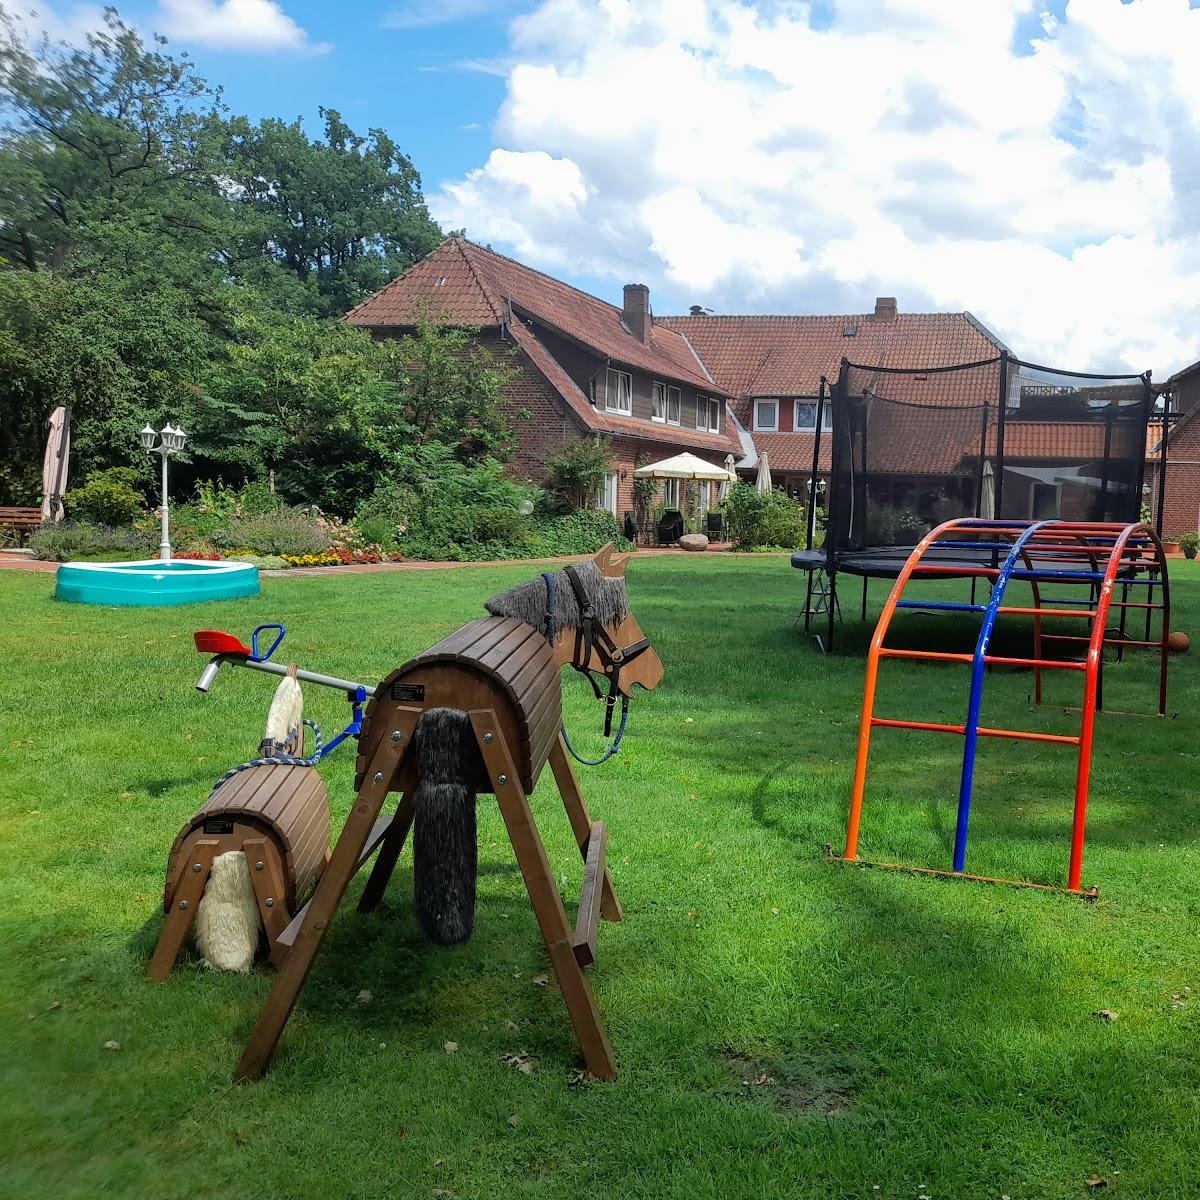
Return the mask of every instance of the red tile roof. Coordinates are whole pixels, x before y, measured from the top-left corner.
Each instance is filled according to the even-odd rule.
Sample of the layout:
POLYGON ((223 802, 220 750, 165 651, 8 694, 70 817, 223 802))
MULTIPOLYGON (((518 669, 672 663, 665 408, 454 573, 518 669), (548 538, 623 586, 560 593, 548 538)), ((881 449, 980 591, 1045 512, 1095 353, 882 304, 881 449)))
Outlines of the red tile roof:
MULTIPOLYGON (((1089 424, 1058 421, 1014 421, 1010 416, 1006 425, 1004 451, 1005 460, 1030 459, 1069 460, 1084 461, 1104 458, 1105 428, 1103 424, 1089 424)), ((996 454, 996 433, 993 429, 989 434, 987 449, 989 454, 996 454)))
POLYGON ((595 406, 522 318, 527 316, 619 364, 640 368, 662 379, 686 382, 708 394, 721 395, 683 336, 670 329, 653 326, 648 344, 641 343, 622 323, 620 309, 459 236, 452 236, 396 280, 346 314, 348 323, 375 328, 411 327, 424 317, 443 323, 493 327, 502 325, 560 396, 583 427, 647 440, 741 455, 741 446, 731 428, 721 435, 675 427, 665 429, 638 419, 605 412, 595 406))
POLYGON ((530 329, 519 319, 507 326, 510 335, 563 398, 585 428, 654 441, 741 455, 740 445, 730 429, 727 415, 725 421, 727 433, 716 434, 672 426, 666 428, 640 419, 607 412, 593 406, 571 377, 530 329))
MULTIPOLYGON (((810 473, 812 468, 814 433, 754 433, 753 438, 759 454, 766 453, 770 471, 810 473)), ((821 437, 818 471, 827 472, 831 469, 832 435, 824 432, 821 437)))
POLYGON ((873 314, 769 316, 670 316, 657 321, 685 335, 719 385, 734 396, 773 395, 816 396, 822 374, 834 383, 843 355, 853 362, 892 367, 927 368, 996 357, 1003 347, 968 313, 899 314, 893 321, 878 320, 873 314), (857 328, 854 336, 843 336, 849 326, 857 328))
POLYGON ((643 344, 623 325, 621 309, 457 235, 446 239, 437 249, 375 295, 351 310, 345 318, 351 324, 374 327, 408 327, 424 316, 452 323, 492 326, 507 322, 510 303, 530 316, 620 364, 636 367, 662 378, 689 383, 706 391, 721 391, 705 371, 683 335, 658 323, 651 327, 649 343, 643 344))

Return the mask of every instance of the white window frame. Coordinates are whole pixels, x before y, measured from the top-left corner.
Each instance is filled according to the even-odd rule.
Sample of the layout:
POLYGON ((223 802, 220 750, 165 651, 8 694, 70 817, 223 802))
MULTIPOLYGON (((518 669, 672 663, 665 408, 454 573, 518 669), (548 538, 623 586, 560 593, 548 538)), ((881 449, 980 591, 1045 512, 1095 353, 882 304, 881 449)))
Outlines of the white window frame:
POLYGON ((651 419, 653 423, 665 424, 667 407, 666 402, 666 385, 658 381, 653 381, 651 385, 651 419))
MULTIPOLYGON (((815 433, 816 427, 817 410, 819 406, 818 401, 797 399, 794 401, 793 416, 793 432, 815 433), (813 410, 813 426, 801 428, 798 419, 798 413, 801 408, 808 408, 813 410)), ((826 400, 821 416, 821 430, 823 434, 833 432, 831 405, 826 400)))
POLYGON ((681 509, 680 498, 680 479, 664 479, 663 494, 664 509, 681 509))
POLYGON ((715 433, 720 433, 720 416, 722 403, 718 398, 705 396, 697 396, 697 417, 696 426, 698 430, 705 430, 715 433))
POLYGON ((681 422, 682 400, 680 388, 668 385, 666 389, 666 421, 667 425, 679 426, 681 422), (672 408, 675 413, 672 417, 672 408))
POLYGON ((772 432, 778 432, 779 426, 779 399, 755 399, 753 414, 755 431, 772 432), (774 416, 770 425, 760 424, 759 415, 761 405, 772 405, 774 416))
POLYGON ((615 517, 617 516, 619 478, 617 471, 606 471, 603 476, 597 494, 596 509, 608 511, 615 517))
POLYGON ((605 407, 607 411, 620 413, 626 415, 632 415, 632 377, 630 373, 608 368, 606 372, 605 407))

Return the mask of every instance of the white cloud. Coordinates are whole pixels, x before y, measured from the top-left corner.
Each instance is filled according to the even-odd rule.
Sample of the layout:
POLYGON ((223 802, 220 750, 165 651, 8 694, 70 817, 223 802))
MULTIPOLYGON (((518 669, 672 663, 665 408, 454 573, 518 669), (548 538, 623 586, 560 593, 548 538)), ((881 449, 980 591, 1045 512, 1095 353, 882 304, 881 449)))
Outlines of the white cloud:
POLYGON ((312 54, 324 53, 332 48, 331 43, 313 43, 305 30, 286 14, 276 0, 159 0, 158 25, 164 34, 179 41, 200 44, 224 50, 259 52, 285 51, 312 54))
POLYGON ((478 17, 487 16, 506 6, 499 0, 409 0, 411 1, 385 14, 382 23, 384 28, 404 30, 456 23, 478 17))
POLYGON ((708 0, 546 0, 511 24, 507 93, 495 126, 498 147, 483 165, 430 197, 436 217, 548 268, 624 281, 632 277, 720 311, 862 311, 880 294, 896 294, 903 309, 971 309, 1020 354, 1081 369, 1154 368, 1159 377, 1200 354, 1200 94, 1193 82, 1200 51, 1200 13, 1183 0, 1069 0, 1063 18, 1040 17, 1038 0, 839 0, 829 28, 813 29, 806 3, 708 0), (1039 35, 1013 50, 1018 25, 1039 35))
POLYGON ((61 13, 45 4, 29 0, 19 0, 15 3, 5 3, 4 8, 20 28, 27 39, 36 39, 44 35, 54 42, 66 42, 73 45, 84 45, 87 35, 103 27, 104 21, 104 10, 102 5, 90 3, 78 3, 68 6, 61 13))

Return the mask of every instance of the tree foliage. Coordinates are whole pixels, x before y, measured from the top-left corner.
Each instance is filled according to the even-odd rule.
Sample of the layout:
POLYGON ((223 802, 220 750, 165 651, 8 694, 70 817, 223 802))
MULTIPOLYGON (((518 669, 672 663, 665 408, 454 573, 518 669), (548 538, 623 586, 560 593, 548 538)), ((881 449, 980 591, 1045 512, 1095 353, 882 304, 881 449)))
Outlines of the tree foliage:
POLYGON ((424 206, 418 172, 385 131, 372 129, 365 138, 354 133, 336 110, 321 108, 325 141, 310 140, 299 121, 265 120, 254 126, 244 118, 211 122, 221 137, 231 196, 241 216, 241 253, 245 262, 270 263, 290 273, 302 285, 309 308, 322 315, 341 315, 435 247, 441 236, 424 206))
POLYGON ((232 116, 185 56, 172 56, 161 37, 147 41, 112 9, 82 47, 31 40, 0 7, 0 421, 0 502, 37 502, 46 417, 60 402, 73 408, 72 469, 75 479, 112 467, 130 467, 143 491, 152 495, 154 467, 135 436, 142 425, 172 419, 188 429, 189 448, 171 470, 180 491, 190 490, 197 479, 272 480, 282 498, 348 515, 388 475, 404 477, 421 447, 440 448, 462 467, 506 460, 514 443, 504 396, 505 366, 462 331, 423 327, 407 338, 382 342, 334 320, 432 248, 441 235, 425 209, 418 172, 390 135, 377 128, 360 137, 334 109, 322 109, 323 137, 311 138, 300 122, 232 116))

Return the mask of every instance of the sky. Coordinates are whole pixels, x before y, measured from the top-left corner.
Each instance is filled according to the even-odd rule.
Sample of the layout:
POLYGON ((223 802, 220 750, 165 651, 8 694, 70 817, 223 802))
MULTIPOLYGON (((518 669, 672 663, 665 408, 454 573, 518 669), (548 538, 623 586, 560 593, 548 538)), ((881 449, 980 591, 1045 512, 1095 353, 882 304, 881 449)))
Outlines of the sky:
MULTIPOLYGON (((659 315, 700 304, 717 312, 865 312, 878 294, 896 296, 901 311, 971 311, 1020 356, 1078 371, 1152 370, 1158 380, 1200 357, 1200 0, 395 0, 128 0, 117 5, 128 20, 186 50, 236 113, 303 118, 316 133, 318 106, 337 108, 354 128, 384 127, 414 160, 434 217, 442 224, 617 303, 624 282, 646 282, 659 315)), ((98 19, 98 4, 44 0, 37 19, 59 37, 74 38, 98 19)))

